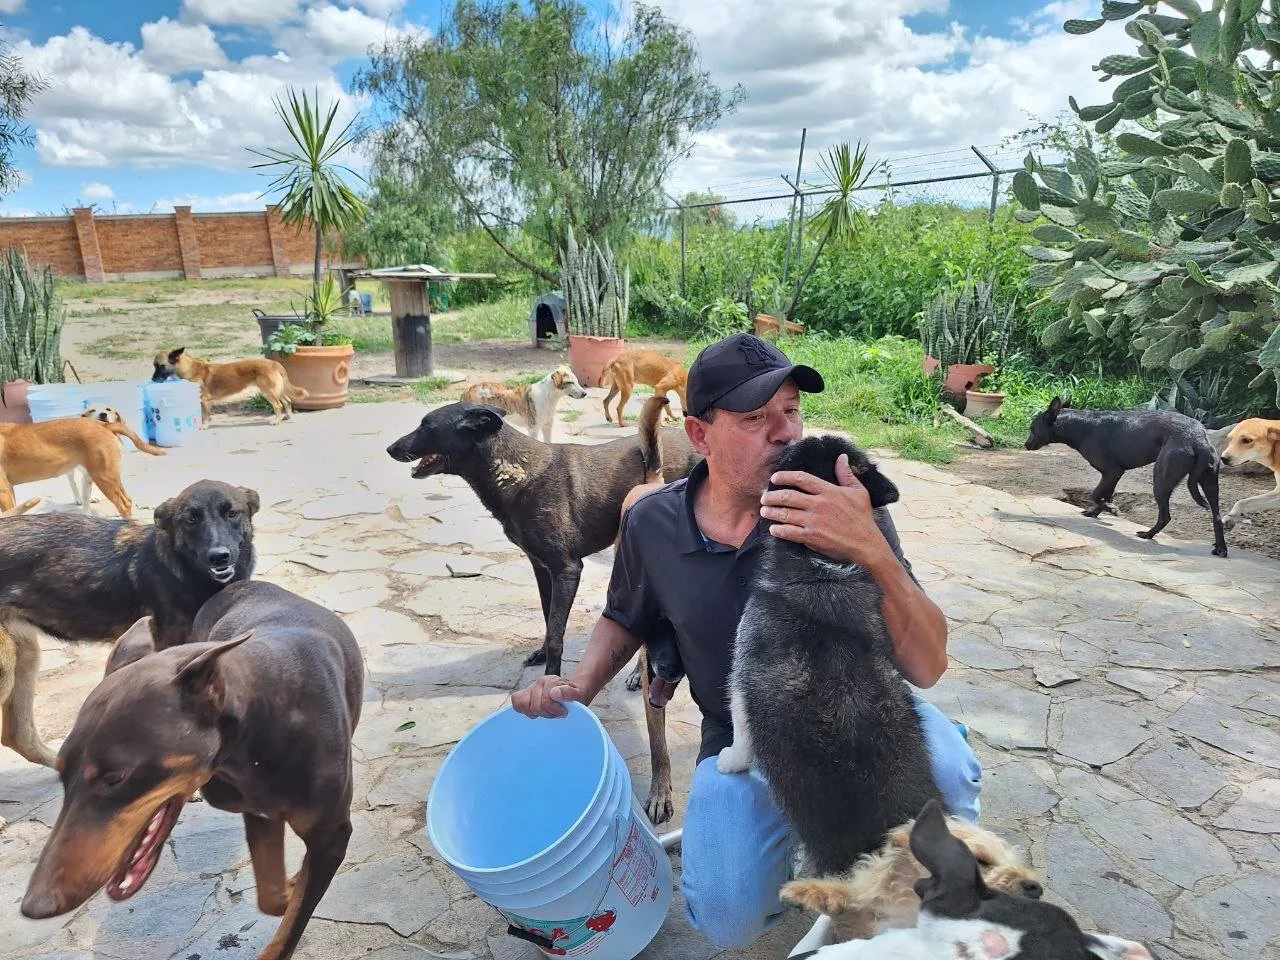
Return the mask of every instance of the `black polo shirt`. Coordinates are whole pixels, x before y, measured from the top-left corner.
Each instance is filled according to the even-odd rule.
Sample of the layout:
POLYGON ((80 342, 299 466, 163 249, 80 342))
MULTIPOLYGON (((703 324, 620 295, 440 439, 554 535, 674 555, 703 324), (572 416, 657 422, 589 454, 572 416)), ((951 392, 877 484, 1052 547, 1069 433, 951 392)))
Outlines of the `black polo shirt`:
MULTIPOLYGON (((701 746, 697 762, 716 754, 733 741, 727 689, 735 633, 753 577, 760 538, 769 534, 756 529, 738 549, 707 539, 696 524, 693 494, 708 474, 704 460, 686 477, 636 501, 623 520, 603 614, 641 640, 651 633, 660 616, 672 624, 693 699, 703 714, 701 746)), ((906 570, 912 573, 887 508, 875 510, 876 522, 906 570)))

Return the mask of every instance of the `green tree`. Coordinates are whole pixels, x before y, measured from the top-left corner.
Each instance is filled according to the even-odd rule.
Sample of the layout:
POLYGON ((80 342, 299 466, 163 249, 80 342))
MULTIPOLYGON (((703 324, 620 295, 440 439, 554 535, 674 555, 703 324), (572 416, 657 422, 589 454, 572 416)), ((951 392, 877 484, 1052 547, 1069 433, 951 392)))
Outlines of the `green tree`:
POLYGON ((741 100, 741 91, 723 92, 702 69, 691 37, 654 7, 635 4, 630 25, 619 33, 607 16, 577 0, 459 0, 437 33, 429 37, 401 37, 387 42, 355 80, 355 90, 371 95, 384 115, 375 146, 424 179, 447 188, 460 205, 515 262, 550 284, 558 279, 543 257, 529 258, 505 241, 501 227, 520 225, 554 258, 571 228, 584 244, 624 241, 631 227, 652 217, 662 205, 661 185, 672 165, 690 152, 695 134, 710 129, 741 100))
POLYGON ((337 133, 332 130, 338 107, 336 102, 331 104, 326 115, 322 116, 318 93, 314 105, 303 90, 301 101, 291 88, 288 107, 275 97, 276 111, 294 144, 292 149, 249 150, 266 159, 250 167, 274 169, 280 171, 263 195, 283 189, 284 196, 280 203, 283 221, 301 230, 309 221, 315 228, 314 293, 320 297, 321 264, 324 235, 333 230, 344 231, 356 225, 365 212, 365 203, 345 181, 343 173, 362 179, 347 167, 336 162, 337 155, 355 142, 351 131, 355 118, 337 133))
POLYGON ((451 259, 446 242, 462 225, 451 204, 427 183, 412 178, 411 173, 375 165, 365 214, 361 222, 344 233, 343 240, 347 254, 364 257, 372 268, 417 263, 428 263, 444 269, 451 268, 451 259))
POLYGON ((711 191, 700 192, 691 191, 686 193, 680 202, 684 210, 684 215, 687 227, 709 227, 719 229, 730 229, 737 224, 730 207, 723 205, 724 197, 711 191))
POLYGON ((26 71, 20 59, 8 52, 12 47, 0 40, 0 196, 11 192, 21 184, 19 172, 13 161, 13 152, 19 145, 30 145, 33 140, 30 129, 23 121, 26 110, 35 96, 47 87, 46 80, 26 71))

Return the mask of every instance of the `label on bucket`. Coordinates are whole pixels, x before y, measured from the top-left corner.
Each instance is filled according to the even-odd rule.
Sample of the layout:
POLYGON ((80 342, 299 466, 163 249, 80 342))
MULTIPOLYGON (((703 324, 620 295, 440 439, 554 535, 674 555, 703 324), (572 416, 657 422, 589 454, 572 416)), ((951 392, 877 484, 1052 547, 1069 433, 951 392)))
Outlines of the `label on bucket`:
POLYGON ((609 886, 591 915, 558 921, 530 918, 502 911, 511 923, 527 931, 550 939, 555 946, 543 952, 553 956, 583 957, 594 953, 602 944, 618 919, 618 911, 639 907, 644 901, 656 901, 662 892, 655 882, 658 863, 651 844, 646 841, 640 827, 633 819, 627 841, 614 863, 609 886))

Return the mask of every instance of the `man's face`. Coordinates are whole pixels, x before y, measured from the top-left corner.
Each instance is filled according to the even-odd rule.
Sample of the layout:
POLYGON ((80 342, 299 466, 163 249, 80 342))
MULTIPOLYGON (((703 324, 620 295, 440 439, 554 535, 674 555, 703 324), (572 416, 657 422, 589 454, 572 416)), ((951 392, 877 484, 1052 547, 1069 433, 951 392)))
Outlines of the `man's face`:
POLYGON ((765 406, 751 412, 716 411, 712 423, 691 419, 686 421, 690 438, 695 448, 707 458, 709 470, 721 476, 735 489, 753 497, 761 493, 787 445, 801 438, 803 429, 799 390, 788 378, 765 406))

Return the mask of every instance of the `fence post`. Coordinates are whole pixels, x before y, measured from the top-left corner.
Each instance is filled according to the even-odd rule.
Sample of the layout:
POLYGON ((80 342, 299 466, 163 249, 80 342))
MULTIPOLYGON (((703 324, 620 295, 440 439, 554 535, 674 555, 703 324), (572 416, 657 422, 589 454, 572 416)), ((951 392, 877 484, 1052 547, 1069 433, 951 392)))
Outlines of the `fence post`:
POLYGON ((687 221, 685 208, 682 203, 679 207, 680 213, 680 297, 687 300, 686 260, 687 242, 687 221))
POLYGON ((975 146, 971 144, 971 149, 988 169, 992 177, 992 190, 989 205, 988 224, 994 226, 994 219, 998 201, 1000 177, 999 169, 975 146))

